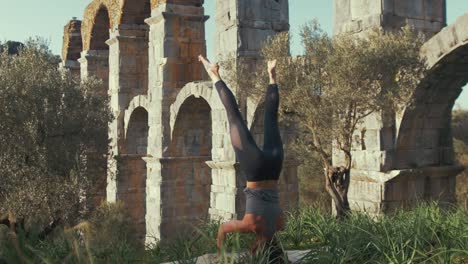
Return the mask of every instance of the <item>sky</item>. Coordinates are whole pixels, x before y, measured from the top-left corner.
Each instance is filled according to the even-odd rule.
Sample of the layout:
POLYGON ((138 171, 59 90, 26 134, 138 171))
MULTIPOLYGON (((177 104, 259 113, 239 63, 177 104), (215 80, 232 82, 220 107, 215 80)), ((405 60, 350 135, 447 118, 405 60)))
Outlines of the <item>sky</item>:
MULTIPOLYGON (((0 41, 14 40, 23 42, 30 37, 40 36, 49 41, 51 50, 57 54, 61 53, 63 31, 63 27, 73 16, 82 19, 84 9, 92 0, 48 0, 44 1, 32 0, 0 0, 0 41)), ((293 54, 299 54, 301 50, 297 36, 298 36, 300 26, 304 24, 312 19, 317 18, 325 31, 331 33, 333 29, 333 0, 289 0, 290 24, 291 32, 293 36, 291 50, 293 54)), ((468 5, 467 0, 447 0, 447 24, 453 23, 458 16, 468 13, 468 5)), ((214 18, 207 20, 206 36, 208 55, 212 54, 213 48, 214 18)), ((456 107, 460 107, 468 109, 468 85, 457 100, 456 107)), ((214 0, 205 0, 205 14, 214 16, 214 0)))

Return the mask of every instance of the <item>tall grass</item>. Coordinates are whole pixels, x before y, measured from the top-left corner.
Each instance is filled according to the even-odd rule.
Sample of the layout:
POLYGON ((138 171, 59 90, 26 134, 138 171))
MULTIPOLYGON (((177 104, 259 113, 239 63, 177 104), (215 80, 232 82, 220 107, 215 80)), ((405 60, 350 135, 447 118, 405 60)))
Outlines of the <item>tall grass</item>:
POLYGON ((315 241, 308 246, 311 250, 304 260, 305 263, 467 263, 468 259, 468 215, 466 211, 454 208, 445 212, 435 204, 425 204, 411 211, 402 211, 391 217, 383 217, 375 219, 362 214, 354 214, 346 221, 338 222, 329 217, 317 217, 307 218, 307 226, 315 241))
MULTIPOLYGON (((423 204, 412 211, 402 211, 393 216, 385 216, 374 218, 358 213, 353 214, 346 220, 339 222, 332 216, 317 207, 304 207, 288 214, 288 221, 286 229, 278 234, 278 238, 285 249, 307 249, 311 251, 303 258, 302 263, 468 263, 468 212, 460 208, 454 208, 447 210, 440 209, 436 204, 423 204)), ((218 226, 217 222, 206 223, 194 229, 192 233, 178 237, 169 242, 149 244, 144 249, 132 235, 131 224, 120 205, 108 205, 99 211, 98 216, 73 228, 61 228, 43 242, 33 235, 22 232, 13 234, 4 228, 0 228, 0 263, 159 263, 177 260, 181 263, 196 263, 198 256, 210 253, 216 254, 212 262, 221 263, 267 263, 269 250, 259 250, 257 254, 250 253, 250 247, 254 239, 252 235, 228 235, 224 248, 217 254, 215 238, 218 226)))

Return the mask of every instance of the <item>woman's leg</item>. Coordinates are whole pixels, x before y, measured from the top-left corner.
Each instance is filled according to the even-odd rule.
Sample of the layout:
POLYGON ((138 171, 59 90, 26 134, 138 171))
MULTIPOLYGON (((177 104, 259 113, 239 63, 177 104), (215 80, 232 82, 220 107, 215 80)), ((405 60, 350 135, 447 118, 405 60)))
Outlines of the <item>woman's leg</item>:
POLYGON ((268 62, 268 70, 270 78, 270 83, 267 88, 266 92, 265 101, 264 126, 264 145, 263 150, 279 158, 283 159, 283 144, 281 138, 278 122, 279 95, 278 88, 276 81, 276 60, 268 62))
POLYGON ((220 250, 222 246, 226 236, 226 234, 236 232, 243 233, 247 233, 252 232, 252 225, 245 221, 233 220, 220 224, 220 225, 218 229, 217 242, 217 246, 220 250))
POLYGON ((239 161, 244 168, 247 169, 254 167, 257 161, 261 154, 261 150, 257 146, 241 115, 235 98, 231 91, 221 79, 218 72, 219 68, 218 64, 213 65, 209 63, 210 62, 200 55, 199 59, 204 65, 213 82, 215 83, 215 87, 226 110, 229 124, 231 141, 239 161))

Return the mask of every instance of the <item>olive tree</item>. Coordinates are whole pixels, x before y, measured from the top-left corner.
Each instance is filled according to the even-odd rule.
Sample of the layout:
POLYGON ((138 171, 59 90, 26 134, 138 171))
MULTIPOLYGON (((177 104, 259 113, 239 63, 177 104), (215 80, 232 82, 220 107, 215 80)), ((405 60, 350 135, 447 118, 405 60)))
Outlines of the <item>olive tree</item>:
MULTIPOLYGON (((425 65, 418 53, 425 39, 407 27, 395 32, 387 32, 377 29, 360 36, 345 34, 329 37, 314 20, 302 27, 300 35, 304 53, 298 57, 292 58, 289 53, 290 37, 288 33, 281 33, 269 39, 262 48, 261 55, 266 59, 279 59, 277 73, 281 96, 281 118, 294 123, 298 129, 298 136, 293 148, 298 152, 297 156, 311 156, 306 153, 315 153, 321 159, 326 190, 333 201, 338 217, 344 217, 350 209, 347 197, 352 161, 353 139, 356 131, 367 116, 379 112, 394 113, 408 105, 412 93, 425 71, 425 65), (332 151, 342 152, 345 158, 345 163, 335 167, 332 161, 332 151)), ((257 67, 258 71, 254 77, 247 78, 252 67, 243 66, 241 61, 236 65, 237 75, 231 74, 229 78, 245 82, 253 80, 250 84, 244 84, 239 87, 250 87, 245 92, 254 97, 261 98, 266 83, 264 67, 257 67)))
POLYGON ((0 41, 0 53, 4 53, 4 49, 9 55, 17 54, 18 53, 20 49, 24 47, 24 44, 20 42, 14 41, 6 41, 5 43, 1 43, 0 41))
POLYGON ((84 211, 88 194, 96 183, 98 176, 105 172, 107 148, 108 144, 107 127, 111 117, 106 97, 98 95, 101 83, 95 80, 82 82, 66 72, 59 70, 57 57, 53 55, 43 40, 29 40, 16 55, 9 55, 6 48, 0 55, 0 205, 0 214, 2 222, 7 224, 20 223, 24 228, 40 227, 40 232, 54 226, 59 222, 72 223, 77 220, 84 211))

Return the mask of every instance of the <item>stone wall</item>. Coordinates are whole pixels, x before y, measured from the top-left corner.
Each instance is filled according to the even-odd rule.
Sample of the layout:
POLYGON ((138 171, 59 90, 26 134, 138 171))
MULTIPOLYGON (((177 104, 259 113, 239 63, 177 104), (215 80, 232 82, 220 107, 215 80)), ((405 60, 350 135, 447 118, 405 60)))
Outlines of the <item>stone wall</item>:
POLYGON ((258 57, 262 43, 270 36, 278 32, 289 30, 289 9, 288 0, 216 0, 216 13, 215 17, 216 23, 216 35, 215 33, 216 53, 219 60, 223 56, 231 54, 242 57, 258 57))
POLYGON ((146 225, 145 221, 146 211, 146 191, 147 169, 146 160, 148 145, 148 112, 142 107, 137 107, 131 114, 125 140, 124 146, 120 154, 115 157, 116 163, 116 191, 115 195, 116 199, 123 202, 133 219, 136 235, 144 242, 146 234, 146 225))
POLYGON ((132 217, 133 227, 135 230, 135 234, 143 243, 146 238, 146 225, 145 221, 146 209, 146 183, 147 169, 146 162, 144 159, 144 155, 128 154, 124 154, 116 157, 117 163, 117 173, 116 177, 117 181, 117 186, 116 199, 123 202, 125 207, 132 217))
MULTIPOLYGON (((351 185, 348 193, 351 206, 354 210, 366 211, 372 214, 390 213, 401 207, 413 206, 422 200, 437 200, 443 204, 454 202, 455 186, 455 177, 463 168, 454 163, 451 129, 451 112, 455 101, 468 79, 466 75, 467 31, 468 20, 466 15, 458 19, 455 24, 442 29, 445 25, 445 1, 367 1, 363 0, 349 1, 336 0, 335 5, 336 10, 335 33, 349 32, 361 34, 371 27, 379 27, 389 30, 396 30, 405 25, 409 25, 431 36, 435 34, 423 47, 421 53, 427 60, 429 72, 427 76, 420 84, 413 96, 412 104, 400 113, 375 113, 369 116, 358 129, 352 152, 353 157, 351 185)), ((334 164, 343 164, 343 155, 336 150, 333 157, 334 164)))
MULTIPOLYGON (((207 18, 204 14, 204 8, 197 2, 190 2, 166 1, 158 4, 152 11, 152 16, 144 21, 150 26, 149 39, 149 62, 148 91, 150 114, 149 153, 153 158, 148 171, 147 205, 148 211, 146 218, 148 228, 146 234, 159 238, 169 238, 174 227, 168 219, 174 219, 174 216, 166 217, 164 212, 177 212, 172 210, 177 203, 184 207, 176 211, 179 213, 187 208, 188 202, 181 198, 177 201, 163 200, 163 194, 168 183, 166 181, 174 178, 174 173, 181 172, 173 162, 183 162, 184 166, 201 166, 200 164, 196 165, 189 158, 184 161, 184 157, 173 157, 170 148, 172 143, 171 130, 171 114, 170 107, 174 103, 179 92, 189 82, 202 79, 202 67, 197 60, 197 55, 206 53, 204 23, 207 18)), ((191 212, 186 212, 186 216, 190 216, 191 212)), ((182 175, 187 175, 188 171, 182 175)))
MULTIPOLYGON (((289 30, 289 12, 287 0, 255 0, 251 1, 243 0, 215 0, 216 12, 215 17, 216 23, 215 44, 215 53, 218 60, 223 60, 229 58, 234 58, 236 63, 247 63, 252 69, 256 67, 257 61, 260 57, 260 49, 262 44, 266 41, 268 37, 280 32, 289 30)), ((230 175, 229 181, 224 180, 227 186, 220 189, 234 193, 224 198, 231 203, 234 197, 235 203, 235 216, 239 219, 243 217, 245 210, 245 196, 243 190, 246 185, 245 175, 239 169, 233 156, 228 160, 218 164, 219 173, 230 175)), ((283 169, 281 186, 282 194, 284 198, 283 203, 288 205, 285 209, 292 208, 298 205, 298 195, 297 188, 287 189, 284 172, 291 173, 289 182, 297 187, 297 166, 291 169, 286 166, 283 169), (290 194, 284 190, 290 191, 290 194)), ((248 101, 252 99, 242 97, 238 91, 235 83, 229 83, 230 88, 236 94, 240 108, 245 120, 251 125, 250 121, 256 110, 257 105, 253 104, 249 109, 248 101)), ((256 134, 261 134, 262 129, 262 122, 258 122, 260 127, 254 129, 256 134)), ((225 147, 230 146, 230 141, 225 142, 225 147)), ((262 141, 259 146, 264 143, 262 141)))
MULTIPOLYGON (((103 80, 104 84, 102 93, 110 96, 110 106, 115 118, 109 127, 110 147, 108 164, 107 201, 123 200, 129 210, 135 223, 136 235, 147 242, 175 237, 177 233, 186 231, 196 220, 241 218, 244 214, 245 198, 243 191, 245 180, 240 173, 230 141, 226 112, 210 82, 202 82, 205 77, 203 68, 196 58, 200 54, 206 54, 204 22, 209 18, 204 14, 203 0, 182 1, 178 0, 93 0, 86 9, 82 28, 83 48, 80 59, 81 77, 95 76, 103 80)), ((213 17, 217 22, 217 54, 232 54, 237 58, 251 59, 253 67, 259 55, 260 44, 269 36, 288 29, 288 0, 217 0, 216 12, 213 17)), ((282 205, 287 209, 297 205, 297 165, 286 160, 281 178, 282 205)), ((246 109, 246 99, 236 95, 245 116, 257 109, 246 109)), ((284 140, 288 140, 292 133, 287 129, 283 132, 284 140)), ((235 84, 228 85, 236 92, 235 84)), ((261 125, 254 133, 261 133, 261 125)))
POLYGON ((455 175, 461 172, 461 167, 453 166, 442 166, 440 167, 426 167, 414 169, 394 170, 381 172, 353 169, 351 174, 352 180, 348 193, 351 209, 357 211, 362 211, 371 215, 388 214, 395 213, 398 209, 414 207, 423 201, 432 200, 437 200, 441 206, 446 206, 455 202, 454 196, 456 183, 455 175))
POLYGON ((407 25, 413 27, 417 30, 426 33, 431 36, 440 31, 446 24, 446 0, 413 0, 411 1, 405 0, 335 0, 334 5, 335 15, 334 34, 346 32, 360 33, 374 27, 382 27, 389 30, 398 29, 407 25))

